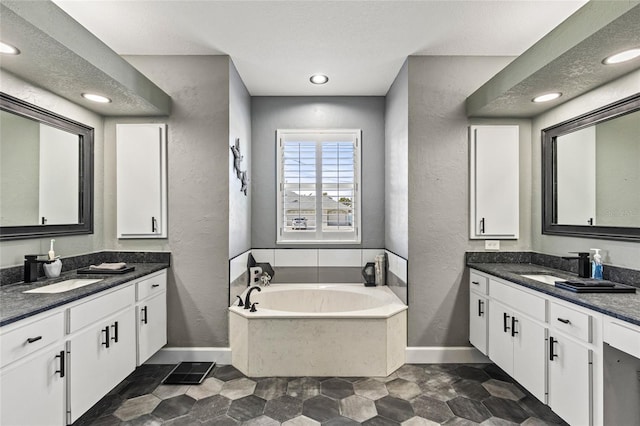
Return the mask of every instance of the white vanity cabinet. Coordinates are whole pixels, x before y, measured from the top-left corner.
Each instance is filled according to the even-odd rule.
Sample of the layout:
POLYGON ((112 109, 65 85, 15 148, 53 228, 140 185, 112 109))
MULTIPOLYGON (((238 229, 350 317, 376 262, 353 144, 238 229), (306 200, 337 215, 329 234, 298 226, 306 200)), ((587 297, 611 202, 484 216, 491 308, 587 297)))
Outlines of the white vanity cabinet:
POLYGON ((137 366, 141 365, 167 343, 167 324, 166 317, 167 313, 166 298, 166 292, 167 276, 166 271, 161 271, 136 283, 136 316, 138 343, 137 346, 137 366))
POLYGON ((470 239, 517 239, 519 234, 519 127, 514 125, 477 125, 470 128, 470 239))
POLYGON ((152 123, 148 124, 116 124, 117 150, 116 168, 117 178, 117 237, 122 239, 129 238, 167 238, 167 185, 166 124, 152 123))
POLYGON ((469 325, 469 342, 485 355, 488 355, 488 311, 489 307, 487 294, 488 286, 488 278, 475 272, 470 272, 470 291, 469 312, 470 316, 469 325))
POLYGON ((68 339, 69 361, 69 423, 73 423, 92 406, 136 368, 136 336, 134 307, 135 291, 133 284, 127 286, 70 308, 69 313, 70 335, 68 339))
POLYGON ((41 315, 0 329, 0 425, 28 425, 32 426, 45 425, 65 425, 65 367, 64 324, 62 311, 57 313, 41 315))
POLYGON ((548 367, 549 379, 548 405, 561 417, 570 424, 581 425, 587 425, 592 424, 592 352, 589 346, 591 341, 592 317, 587 313, 564 305, 558 302, 551 301, 549 319, 550 324, 548 349, 549 359, 548 367))
POLYGON ((541 401, 546 402, 546 363, 545 359, 546 349, 546 303, 544 299, 509 286, 490 278, 489 291, 491 297, 489 315, 489 358, 526 388, 541 401))

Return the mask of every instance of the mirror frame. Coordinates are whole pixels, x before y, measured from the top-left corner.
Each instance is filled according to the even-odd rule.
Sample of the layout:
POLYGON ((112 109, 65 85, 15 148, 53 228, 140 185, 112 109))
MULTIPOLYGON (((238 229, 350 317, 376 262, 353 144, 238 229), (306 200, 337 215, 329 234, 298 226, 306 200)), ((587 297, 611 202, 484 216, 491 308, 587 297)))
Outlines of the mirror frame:
POLYGON ((90 127, 1 92, 0 93, 0 109, 77 135, 80 141, 79 148, 80 161, 79 174, 79 211, 77 224, 45 225, 0 226, 0 240, 6 240, 88 234, 93 234, 93 196, 94 174, 94 129, 90 127))
POLYGON ((542 234, 578 237, 635 241, 640 240, 640 227, 593 226, 587 225, 561 225, 556 223, 557 217, 556 191, 557 179, 557 162, 555 146, 557 137, 640 110, 640 92, 631 96, 569 120, 542 130, 542 234))

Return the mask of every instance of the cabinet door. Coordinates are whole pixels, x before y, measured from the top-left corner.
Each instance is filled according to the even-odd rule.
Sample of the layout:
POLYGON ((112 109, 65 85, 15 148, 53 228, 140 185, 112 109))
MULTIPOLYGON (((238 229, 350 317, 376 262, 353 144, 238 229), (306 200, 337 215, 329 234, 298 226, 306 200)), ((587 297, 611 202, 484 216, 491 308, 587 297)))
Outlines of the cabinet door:
POLYGON ((497 365, 510 375, 513 375, 513 339, 510 332, 511 322, 511 311, 503 305, 496 301, 492 300, 489 312, 489 358, 497 365))
POLYGON ((591 372, 591 350, 561 335, 554 334, 549 337, 549 405, 559 416, 571 425, 591 425, 591 391, 592 387, 591 372))
POLYGON ((166 318, 166 292, 163 292, 144 301, 137 306, 138 340, 138 356, 137 365, 141 365, 167 343, 166 318))
POLYGON ((469 331, 470 329, 469 342, 485 355, 487 355, 487 335, 488 313, 488 309, 487 298, 480 295, 474 292, 470 292, 470 318, 469 331))
POLYGON ((85 330, 75 335, 70 339, 69 399, 69 407, 71 414, 71 423, 76 420, 135 369, 136 358, 135 313, 132 307, 109 318, 89 327, 85 330))
POLYGON ((546 328, 528 319, 523 317, 516 312, 512 320, 512 324, 511 333, 514 338, 514 367, 512 376, 538 399, 544 403, 546 400, 546 382, 545 378, 546 374, 546 328))
POLYGON ((166 124, 117 124, 117 226, 118 238, 166 238, 167 234, 166 179, 166 124))
POLYGON ((519 133, 518 126, 471 126, 471 133, 471 210, 471 238, 492 238, 517 239, 519 228, 519 133))
POLYGON ((20 361, 5 368, 0 372, 0 425, 27 425, 31 426, 44 425, 48 426, 66 424, 64 399, 65 393, 65 380, 62 376, 64 371, 64 346, 62 344, 39 351, 24 361, 20 361))

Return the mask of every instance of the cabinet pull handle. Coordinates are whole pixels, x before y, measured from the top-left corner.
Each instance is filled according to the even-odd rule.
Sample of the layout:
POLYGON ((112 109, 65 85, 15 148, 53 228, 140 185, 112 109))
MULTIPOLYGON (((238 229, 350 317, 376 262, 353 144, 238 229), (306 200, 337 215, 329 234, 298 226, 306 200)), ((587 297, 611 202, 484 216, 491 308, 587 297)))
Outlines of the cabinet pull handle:
POLYGON ((27 339, 27 343, 33 343, 42 339, 42 336, 36 336, 38 337, 29 338, 27 339))
POLYGON ((518 334, 517 330, 516 332, 515 324, 519 321, 514 317, 512 317, 511 320, 511 336, 514 337, 515 337, 516 334, 518 334))
POLYGON ((114 329, 114 337, 113 337, 110 339, 117 343, 118 341, 118 321, 115 321, 113 325, 112 326, 114 329))
POLYGON ((56 370, 55 373, 59 373, 60 374, 60 378, 64 378, 65 376, 65 351, 63 350, 64 351, 60 351, 59 355, 56 355, 55 358, 60 358, 60 366, 59 370, 56 370))
POLYGON ((152 217, 152 232, 156 232, 157 230, 157 221, 155 217, 152 217))
POLYGON ((508 319, 511 317, 506 313, 507 312, 503 313, 503 329, 505 333, 509 331, 510 329, 510 327, 508 325, 508 319))
POLYGON ((47 221, 46 217, 41 217, 41 223, 42 225, 46 225, 47 221))
POLYGON ((484 303, 483 301, 479 299, 478 302, 478 316, 483 316, 484 314, 483 307, 484 303))
POLYGON ((557 320, 565 324, 571 324, 570 320, 561 318, 557 318, 557 320))
POLYGON ((161 286, 158 284, 152 284, 151 287, 154 288, 161 286))
POLYGON ((482 218, 480 221, 480 233, 484 234, 485 232, 485 218, 482 218))
POLYGON ((593 226, 594 222, 594 219, 593 218, 589 218, 587 222, 590 226, 593 226))
POLYGON ((554 344, 558 342, 557 340, 552 337, 550 337, 549 350, 549 360, 552 361, 559 355, 555 354, 554 353, 554 344))
POLYGON ((102 331, 106 336, 105 341, 101 344, 107 348, 109 348, 110 340, 109 334, 110 326, 106 326, 102 331))
POLYGON ((141 321, 143 324, 147 324, 148 323, 148 319, 147 314, 148 316, 147 310, 147 306, 146 306, 141 309, 141 313, 145 313, 144 314, 142 317, 141 321))
POLYGON ((472 284, 476 285, 480 285, 479 281, 472 281, 472 284))

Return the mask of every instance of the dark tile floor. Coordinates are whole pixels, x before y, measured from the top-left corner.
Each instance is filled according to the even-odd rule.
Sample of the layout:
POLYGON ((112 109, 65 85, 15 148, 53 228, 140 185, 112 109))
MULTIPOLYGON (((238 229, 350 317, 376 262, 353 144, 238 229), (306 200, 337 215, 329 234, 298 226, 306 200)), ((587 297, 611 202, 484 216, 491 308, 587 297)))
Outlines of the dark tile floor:
POLYGON ((309 377, 287 378, 248 378, 230 365, 216 366, 202 384, 195 386, 160 384, 173 365, 146 365, 137 369, 73 425, 280 425, 292 426, 313 425, 400 425, 407 426, 443 424, 450 425, 552 425, 565 423, 546 406, 529 394, 495 365, 438 364, 422 365, 407 364, 386 378, 327 378, 309 377))

